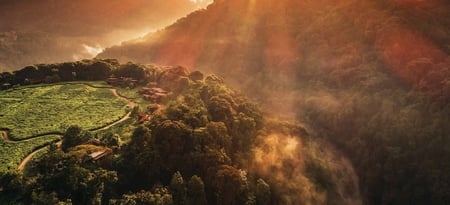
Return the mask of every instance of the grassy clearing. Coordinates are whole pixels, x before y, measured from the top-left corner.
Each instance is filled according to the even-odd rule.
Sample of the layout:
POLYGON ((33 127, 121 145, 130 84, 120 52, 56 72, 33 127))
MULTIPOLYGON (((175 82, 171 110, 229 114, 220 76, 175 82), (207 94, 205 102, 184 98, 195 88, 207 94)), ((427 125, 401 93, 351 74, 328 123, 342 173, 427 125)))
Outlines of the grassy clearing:
POLYGON ((132 89, 126 88, 117 88, 117 90, 118 94, 126 98, 130 99, 136 103, 141 109, 145 110, 147 106, 148 106, 150 102, 143 99, 139 93, 138 92, 141 87, 137 87, 132 89))
POLYGON ((135 100, 140 98, 140 96, 138 92, 140 88, 141 87, 133 88, 134 89, 124 88, 119 87, 118 86, 117 91, 120 95, 129 99, 131 99, 135 100))
POLYGON ((60 137, 55 135, 50 136, 45 136, 32 139, 24 141, 16 142, 7 142, 3 139, 3 135, 0 139, 0 172, 3 173, 16 170, 21 161, 29 154, 34 151, 51 143, 51 142, 56 141, 60 139, 60 137))
POLYGON ((130 118, 120 123, 105 130, 99 130, 92 132, 96 137, 100 139, 106 135, 111 133, 119 135, 121 140, 124 141, 129 140, 133 132, 137 125, 135 124, 136 122, 136 120, 132 118, 130 118))
POLYGON ((57 83, 58 84, 83 84, 88 85, 92 87, 99 88, 112 88, 112 86, 103 81, 69 81, 71 82, 67 82, 57 83))
POLYGON ((108 89, 104 83, 92 82, 83 82, 81 83, 91 84, 96 87, 105 86, 105 88, 96 88, 80 84, 66 84, 26 87, 22 87, 19 89, 0 91, 0 128, 10 130, 10 137, 14 139, 25 139, 30 137, 47 133, 62 133, 71 125, 79 125, 84 129, 89 130, 104 126, 118 120, 125 114, 126 103, 118 98, 108 89))

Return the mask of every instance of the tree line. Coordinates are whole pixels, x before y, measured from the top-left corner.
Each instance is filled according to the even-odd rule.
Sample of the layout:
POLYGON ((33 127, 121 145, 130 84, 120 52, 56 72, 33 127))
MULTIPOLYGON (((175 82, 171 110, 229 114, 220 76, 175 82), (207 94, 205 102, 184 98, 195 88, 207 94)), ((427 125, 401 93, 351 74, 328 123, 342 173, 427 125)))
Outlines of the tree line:
POLYGON ((52 83, 70 81, 96 81, 105 80, 112 76, 119 78, 121 77, 126 78, 130 78, 137 81, 140 84, 145 84, 147 80, 146 66, 129 62, 130 63, 120 64, 116 59, 93 59, 91 60, 85 60, 73 62, 69 62, 54 64, 38 64, 30 66, 27 66, 17 71, 0 73, 0 85, 2 89, 7 89, 15 86, 45 83, 52 83))

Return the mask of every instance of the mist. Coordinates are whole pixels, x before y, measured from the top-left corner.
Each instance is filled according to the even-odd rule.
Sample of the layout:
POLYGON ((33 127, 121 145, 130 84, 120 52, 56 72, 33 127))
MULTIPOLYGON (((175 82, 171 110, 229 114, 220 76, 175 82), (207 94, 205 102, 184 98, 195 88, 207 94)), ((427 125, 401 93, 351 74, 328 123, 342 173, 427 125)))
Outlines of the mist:
POLYGON ((12 20, 0 23, 0 71, 36 63, 76 60, 93 57, 118 59, 122 64, 131 61, 140 66, 180 65, 179 69, 219 75, 227 83, 259 104, 265 117, 272 118, 278 123, 267 122, 250 150, 249 164, 243 163, 242 168, 269 183, 274 204, 315 204, 443 204, 450 200, 448 187, 440 182, 450 179, 449 123, 450 109, 450 20, 450 5, 443 0, 420 1, 360 0, 285 1, 265 0, 248 1, 234 0, 208 2, 195 0, 137 1, 126 4, 115 1, 87 1, 79 4, 73 3, 9 1, 2 5, 0 17, 12 20), (288 120, 302 129, 284 125, 280 120, 288 120), (39 5, 52 5, 42 9, 39 5))
POLYGON ((193 11, 205 7, 210 1, 170 0, 166 1, 146 0, 121 1, 117 0, 110 1, 100 0, 63 1, 41 0, 34 1, 28 0, 2 0, 0 4, 0 19, 4 19, 0 23, 0 72, 16 70, 28 65, 43 63, 54 63, 66 61, 71 61, 94 57, 105 48, 115 45, 119 45, 124 41, 138 38, 162 28, 193 11))
POLYGON ((302 203, 310 205, 317 204, 326 204, 330 203, 356 205, 362 204, 362 198, 359 191, 358 178, 350 162, 338 151, 331 144, 313 138, 317 138, 305 132, 296 132, 288 126, 278 125, 277 128, 268 131, 267 135, 262 136, 260 141, 253 150, 252 162, 249 170, 268 181, 277 197, 273 199, 273 204, 285 204, 290 205, 302 203))

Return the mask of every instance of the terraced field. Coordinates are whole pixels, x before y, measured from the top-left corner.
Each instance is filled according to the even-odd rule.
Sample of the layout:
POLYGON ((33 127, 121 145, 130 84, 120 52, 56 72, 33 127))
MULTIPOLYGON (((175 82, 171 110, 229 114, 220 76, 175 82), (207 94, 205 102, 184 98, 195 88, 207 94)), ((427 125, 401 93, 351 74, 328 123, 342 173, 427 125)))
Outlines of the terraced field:
POLYGON ((31 158, 34 151, 44 148, 52 142, 59 141, 63 132, 71 125, 77 125, 86 130, 90 130, 94 131, 108 128, 128 119, 130 112, 129 108, 134 106, 134 103, 122 97, 118 96, 116 90, 105 84, 97 82, 86 82, 74 83, 20 87, 0 92, 0 172, 12 170, 16 170, 20 164, 24 166, 27 158, 31 158))

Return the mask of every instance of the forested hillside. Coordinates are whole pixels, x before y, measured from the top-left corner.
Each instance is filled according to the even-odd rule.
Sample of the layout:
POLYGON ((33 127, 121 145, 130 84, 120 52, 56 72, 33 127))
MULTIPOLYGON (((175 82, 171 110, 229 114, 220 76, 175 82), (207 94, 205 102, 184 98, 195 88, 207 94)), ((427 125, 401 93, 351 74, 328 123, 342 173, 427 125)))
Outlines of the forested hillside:
POLYGON ((206 71, 213 71, 223 76, 225 80, 262 103, 265 111, 271 114, 294 117, 322 136, 335 144, 349 156, 360 178, 360 187, 367 204, 447 204, 450 200, 450 188, 447 183, 450 179, 450 125, 450 62, 449 58, 450 46, 450 5, 446 0, 416 1, 401 0, 393 1, 361 1, 351 0, 331 1, 327 0, 315 1, 274 1, 270 0, 240 1, 235 0, 223 1, 217 0, 206 9, 195 12, 163 30, 150 34, 139 41, 131 41, 123 45, 108 49, 99 56, 163 64, 177 64, 206 71))
POLYGON ((164 67, 131 63, 121 64, 113 59, 34 65, 12 73, 3 73, 0 79, 3 86, 1 101, 7 103, 0 110, 2 120, 15 122, 17 117, 19 124, 4 123, 0 128, 2 160, 10 164, 0 166, 0 204, 155 204, 160 205, 183 204, 259 204, 362 204, 357 177, 351 164, 335 147, 311 134, 298 124, 270 118, 262 113, 259 106, 225 84, 223 79, 214 75, 205 75, 198 71, 190 72, 184 67, 164 67), (35 105, 31 113, 17 115, 15 108, 28 105, 34 102, 52 106, 42 107, 35 105), (114 121, 124 108, 127 114, 114 121), (18 168, 12 167, 25 157, 18 168), (14 157, 8 153, 16 149, 14 157))
POLYGON ((136 42, 131 41, 123 45, 107 49, 99 57, 116 57, 122 60, 173 65, 180 65, 205 70, 213 70, 237 82, 247 79, 248 74, 257 75, 257 80, 247 80, 250 87, 262 80, 276 79, 277 75, 291 76, 293 71, 305 75, 312 72, 325 72, 340 76, 345 75, 357 80, 364 77, 359 71, 364 70, 365 75, 371 76, 371 71, 392 74, 402 82, 419 89, 448 98, 448 72, 449 32, 448 11, 450 6, 444 1, 359 1, 345 0, 331 3, 326 0, 318 1, 287 1, 277 2, 269 0, 247 1, 217 1, 204 10, 195 12, 164 29, 136 42))

